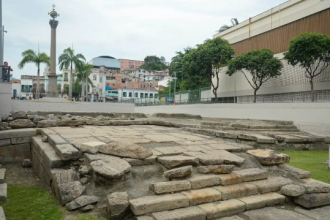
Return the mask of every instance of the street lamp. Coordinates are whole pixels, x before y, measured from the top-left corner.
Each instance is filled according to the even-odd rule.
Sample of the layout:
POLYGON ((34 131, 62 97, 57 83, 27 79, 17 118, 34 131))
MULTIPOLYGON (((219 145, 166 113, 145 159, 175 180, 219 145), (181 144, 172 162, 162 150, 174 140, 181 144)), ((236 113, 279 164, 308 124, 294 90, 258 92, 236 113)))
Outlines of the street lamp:
MULTIPOLYGON (((236 71, 234 74, 234 103, 238 103, 236 101, 236 71)), ((232 55, 232 59, 236 58, 235 57, 235 55, 232 55)))

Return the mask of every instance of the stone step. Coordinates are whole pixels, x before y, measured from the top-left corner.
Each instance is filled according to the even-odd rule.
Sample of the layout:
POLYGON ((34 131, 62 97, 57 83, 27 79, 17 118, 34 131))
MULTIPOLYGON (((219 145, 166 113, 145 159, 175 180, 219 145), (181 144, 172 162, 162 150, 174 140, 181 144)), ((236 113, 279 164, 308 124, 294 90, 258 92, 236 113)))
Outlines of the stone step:
POLYGON ((182 194, 178 193, 175 194, 167 195, 156 196, 158 195, 152 196, 148 196, 131 200, 129 201, 130 203, 130 207, 134 215, 142 215, 150 213, 157 212, 166 211, 181 208, 190 206, 189 205, 189 198, 186 196, 182 194))
POLYGON ((236 199, 237 198, 249 196, 259 194, 258 187, 253 184, 249 183, 241 183, 239 184, 238 184, 227 186, 214 187, 214 189, 218 190, 221 194, 222 200, 236 199))
POLYGON ((4 182, 5 178, 6 169, 2 169, 4 168, 0 169, 0 184, 3 184, 5 181, 4 182))
POLYGON ((191 189, 199 189, 213 186, 220 185, 220 180, 218 176, 210 174, 211 175, 195 175, 189 178, 188 181, 189 181, 191 185, 191 189))
POLYGON ((281 195, 277 193, 268 193, 266 194, 257 195, 246 197, 241 198, 237 199, 246 204, 246 210, 250 210, 262 208, 268 206, 272 206, 282 204, 284 204, 285 200, 285 196, 281 195))
POLYGON ((37 153, 39 161, 43 164, 40 165, 47 167, 48 168, 57 168, 62 166, 64 162, 56 153, 54 149, 49 143, 43 142, 41 136, 36 136, 32 138, 32 150, 35 150, 37 153))
POLYGON ((0 185, 0 202, 7 202, 7 184, 5 183, 1 184, 0 185))
POLYGON ((163 156, 165 157, 160 157, 158 158, 158 162, 168 169, 170 169, 183 166, 190 165, 197 165, 198 163, 198 158, 194 157, 184 156, 163 156))
POLYGON ((235 154, 229 152, 225 150, 216 150, 208 151, 210 150, 205 150, 204 153, 208 155, 212 155, 213 157, 217 157, 223 160, 225 164, 232 164, 239 165, 239 166, 243 164, 245 160, 245 159, 235 155, 235 154))
POLYGON ((198 207, 205 211, 208 220, 213 219, 229 216, 241 213, 245 210, 245 203, 242 202, 236 199, 232 199, 230 200, 213 203, 209 203, 200 205, 198 207))
POLYGON ((258 143, 275 144, 277 144, 277 140, 274 138, 269 137, 258 134, 239 134, 238 137, 239 139, 246 140, 254 141, 258 143))
POLYGON ((274 177, 264 180, 263 180, 251 182, 250 183, 256 186, 261 194, 272 192, 276 192, 280 191, 281 187, 287 185, 291 184, 292 182, 290 179, 281 177, 274 177))
POLYGON ((250 169, 245 169, 237 171, 231 172, 236 174, 240 176, 241 176, 243 182, 247 182, 259 180, 266 179, 268 178, 268 172, 262 169, 257 168, 254 168, 250 169))
POLYGON ((213 202, 221 200, 222 195, 221 194, 219 191, 213 188, 205 188, 203 189, 202 189, 187 191, 182 192, 182 194, 187 196, 189 198, 189 202, 190 206, 213 202))
POLYGON ((167 182, 151 183, 149 186, 150 191, 154 192, 156 194, 160 194, 177 192, 182 191, 189 190, 191 189, 191 185, 189 181, 188 180, 185 180, 181 181, 171 181, 167 182))
MULTIPOLYGON (((153 218, 150 217, 150 220, 196 220, 205 220, 206 218, 206 212, 200 208, 196 206, 192 207, 190 207, 178 209, 171 211, 167 211, 152 213, 153 218)), ((137 219, 140 220, 140 218, 137 219)), ((144 219, 147 220, 147 218, 144 219)))
POLYGON ((242 176, 239 175, 233 172, 231 174, 227 174, 219 175, 218 176, 220 180, 220 184, 224 186, 236 184, 242 183, 243 181, 242 176))

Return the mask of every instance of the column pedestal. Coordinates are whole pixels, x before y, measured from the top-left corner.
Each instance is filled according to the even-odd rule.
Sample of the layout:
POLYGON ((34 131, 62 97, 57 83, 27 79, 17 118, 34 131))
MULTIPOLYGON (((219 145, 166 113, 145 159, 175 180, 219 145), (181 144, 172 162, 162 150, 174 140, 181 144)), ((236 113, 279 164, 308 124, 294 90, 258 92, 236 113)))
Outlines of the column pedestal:
POLYGON ((57 86, 57 75, 48 75, 48 89, 46 97, 57 98, 59 97, 59 94, 57 86))

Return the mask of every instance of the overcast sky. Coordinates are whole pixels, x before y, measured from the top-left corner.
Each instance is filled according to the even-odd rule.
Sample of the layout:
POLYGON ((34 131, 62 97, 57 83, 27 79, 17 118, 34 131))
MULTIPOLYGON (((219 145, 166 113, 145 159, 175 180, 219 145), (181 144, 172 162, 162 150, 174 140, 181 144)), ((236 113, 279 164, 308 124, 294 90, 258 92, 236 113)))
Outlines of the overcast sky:
MULTIPOLYGON (((9 62, 14 70, 14 77, 19 79, 21 75, 36 75, 37 69, 33 64, 29 64, 20 71, 17 66, 21 59, 21 54, 24 50, 31 49, 37 51, 39 42, 41 52, 50 53, 50 29, 48 12, 52 11, 52 4, 56 4, 56 10, 60 14, 57 30, 57 57, 65 48, 73 46, 76 53, 82 53, 88 61, 97 56, 108 55, 119 58, 142 60, 148 55, 164 56, 168 62, 174 56, 176 51, 180 51, 186 47, 202 43, 206 39, 211 38, 220 27, 225 24, 230 25, 230 18, 237 18, 241 22, 286 1, 283 0, 170 0, 3 0, 3 24, 8 32, 5 36, 5 49, 4 60, 9 62)), ((45 66, 42 66, 42 73, 45 66)))

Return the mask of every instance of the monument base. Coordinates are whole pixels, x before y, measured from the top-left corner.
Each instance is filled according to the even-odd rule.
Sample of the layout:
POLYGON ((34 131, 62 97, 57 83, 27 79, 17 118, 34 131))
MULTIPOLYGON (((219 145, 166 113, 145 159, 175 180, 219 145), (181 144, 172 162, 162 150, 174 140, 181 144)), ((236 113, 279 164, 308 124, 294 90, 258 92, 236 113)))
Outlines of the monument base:
POLYGON ((46 94, 46 97, 54 98, 58 98, 59 96, 58 88, 57 83, 57 75, 55 74, 49 74, 48 77, 48 90, 46 94))

